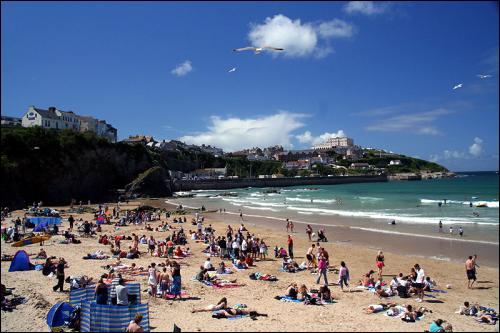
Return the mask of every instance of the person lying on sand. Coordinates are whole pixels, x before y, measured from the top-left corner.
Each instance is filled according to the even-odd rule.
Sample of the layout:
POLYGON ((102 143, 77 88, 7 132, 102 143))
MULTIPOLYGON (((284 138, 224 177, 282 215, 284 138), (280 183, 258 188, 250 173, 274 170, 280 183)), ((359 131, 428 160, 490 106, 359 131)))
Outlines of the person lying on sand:
POLYGON ((225 318, 229 318, 239 316, 248 315, 253 319, 257 317, 258 316, 263 316, 267 317, 269 315, 258 313, 256 310, 238 309, 229 308, 227 309, 218 311, 217 313, 212 315, 212 318, 218 318, 216 319, 225 318))
POLYGON ((477 322, 492 325, 496 325, 498 318, 496 315, 490 314, 482 314, 484 315, 480 315, 478 318, 474 318, 477 322))
POLYGON ((214 311, 227 309, 228 307, 227 297, 223 297, 216 305, 211 304, 204 308, 200 309, 193 309, 192 308, 191 313, 204 312, 209 312, 214 311))
POLYGON ((363 308, 363 311, 368 314, 377 313, 388 309, 393 307, 397 306, 397 303, 393 302, 385 302, 387 303, 382 303, 371 305, 365 308, 363 308))

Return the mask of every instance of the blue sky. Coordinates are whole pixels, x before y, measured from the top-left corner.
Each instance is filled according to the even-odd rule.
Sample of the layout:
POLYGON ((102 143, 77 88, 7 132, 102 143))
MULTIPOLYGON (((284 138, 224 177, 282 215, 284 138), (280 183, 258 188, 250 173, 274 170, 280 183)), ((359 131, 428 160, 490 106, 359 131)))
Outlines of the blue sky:
POLYGON ((187 142, 213 144, 229 151, 247 147, 279 144, 297 149, 306 148, 330 136, 347 135, 364 147, 380 147, 400 153, 435 161, 455 170, 498 170, 499 112, 498 77, 498 5, 494 2, 427 3, 345 2, 252 2, 236 3, 126 2, 122 3, 2 2, 1 115, 21 116, 31 104, 42 108, 53 106, 106 120, 117 128, 120 139, 136 134, 149 134, 158 139, 181 139, 187 142), (232 48, 264 45, 286 48, 284 51, 266 51, 256 55, 252 51, 232 52, 232 48), (481 80, 476 74, 487 74, 492 76, 481 80), (453 89, 460 82, 461 88, 453 89))

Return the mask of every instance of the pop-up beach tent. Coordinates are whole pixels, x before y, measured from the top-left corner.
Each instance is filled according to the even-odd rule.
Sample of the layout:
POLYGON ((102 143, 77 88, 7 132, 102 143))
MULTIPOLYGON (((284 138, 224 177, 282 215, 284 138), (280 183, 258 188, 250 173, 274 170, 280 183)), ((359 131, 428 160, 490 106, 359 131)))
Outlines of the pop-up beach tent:
POLYGON ((20 271, 25 271, 33 269, 32 267, 34 267, 30 262, 28 254, 24 250, 20 250, 18 251, 17 251, 11 263, 9 270, 9 272, 20 271))
POLYGON ((64 326, 65 322, 69 321, 71 314, 74 309, 69 303, 63 302, 58 302, 50 309, 47 315, 47 324, 51 330, 58 327, 64 326))

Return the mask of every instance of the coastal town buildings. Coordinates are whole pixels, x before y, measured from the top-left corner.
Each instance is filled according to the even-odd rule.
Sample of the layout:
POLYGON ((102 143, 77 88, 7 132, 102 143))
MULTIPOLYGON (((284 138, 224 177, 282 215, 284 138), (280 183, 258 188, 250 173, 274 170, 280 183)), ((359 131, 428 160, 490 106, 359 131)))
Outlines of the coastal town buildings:
POLYGON ((324 143, 318 144, 313 146, 313 149, 318 150, 322 150, 326 151, 328 150, 332 150, 339 147, 344 147, 346 148, 354 146, 354 142, 353 139, 346 137, 337 137, 335 138, 331 138, 327 139, 324 143))
POLYGON ((103 120, 99 120, 89 116, 81 116, 76 114, 72 111, 66 111, 60 110, 55 107, 50 107, 47 109, 43 109, 30 106, 21 119, 21 125, 24 127, 28 127, 39 126, 43 128, 56 129, 60 130, 65 129, 69 129, 78 132, 92 131, 98 135, 107 139, 111 142, 117 142, 117 129, 110 125, 103 120))
POLYGON ((21 118, 6 116, 1 116, 1 125, 4 126, 22 126, 22 120, 21 118))

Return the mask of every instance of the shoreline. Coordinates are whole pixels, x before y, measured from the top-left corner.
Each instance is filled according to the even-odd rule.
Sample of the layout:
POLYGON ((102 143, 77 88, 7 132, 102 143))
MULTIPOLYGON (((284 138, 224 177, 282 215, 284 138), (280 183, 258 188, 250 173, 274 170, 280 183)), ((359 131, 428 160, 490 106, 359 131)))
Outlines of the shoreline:
MULTIPOLYGON (((499 268, 499 243, 486 241, 446 237, 447 233, 442 233, 443 236, 425 235, 407 232, 391 231, 376 229, 377 225, 370 227, 351 225, 342 221, 348 219, 336 217, 329 217, 329 222, 335 222, 340 221, 340 225, 317 222, 310 222, 292 219, 305 238, 305 225, 310 224, 316 232, 315 226, 320 226, 325 229, 327 237, 330 241, 345 243, 349 242, 358 246, 372 248, 380 248, 384 251, 411 256, 418 256, 459 263, 463 263, 468 255, 478 254, 483 264, 493 268, 499 268)), ((266 216, 244 212, 244 218, 251 218, 248 222, 271 228, 284 232, 285 220, 288 216, 266 216)), ((186 208, 197 210, 201 207, 188 204, 184 204, 186 198, 181 198, 178 203, 170 199, 164 200, 165 204, 176 207, 180 203, 186 208)), ((222 215, 231 215, 238 216, 239 212, 227 210, 222 215)), ((205 206, 207 210, 211 209, 208 202, 205 206)), ((218 216, 220 213, 210 213, 218 216)))

